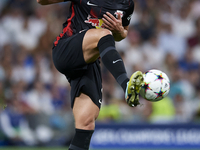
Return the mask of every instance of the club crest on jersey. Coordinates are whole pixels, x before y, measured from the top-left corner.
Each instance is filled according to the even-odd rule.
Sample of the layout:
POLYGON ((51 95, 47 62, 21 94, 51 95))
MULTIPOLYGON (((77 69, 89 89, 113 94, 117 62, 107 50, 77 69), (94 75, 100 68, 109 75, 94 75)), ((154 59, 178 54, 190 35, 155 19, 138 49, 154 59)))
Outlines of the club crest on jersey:
POLYGON ((116 16, 117 19, 118 17, 118 15, 120 15, 122 19, 123 15, 123 11, 118 10, 114 13, 116 16))
POLYGON ((95 18, 91 18, 90 14, 89 16, 88 14, 87 20, 83 21, 86 23, 89 23, 93 26, 97 28, 98 29, 103 28, 105 27, 101 24, 103 24, 103 20, 101 19, 95 18))

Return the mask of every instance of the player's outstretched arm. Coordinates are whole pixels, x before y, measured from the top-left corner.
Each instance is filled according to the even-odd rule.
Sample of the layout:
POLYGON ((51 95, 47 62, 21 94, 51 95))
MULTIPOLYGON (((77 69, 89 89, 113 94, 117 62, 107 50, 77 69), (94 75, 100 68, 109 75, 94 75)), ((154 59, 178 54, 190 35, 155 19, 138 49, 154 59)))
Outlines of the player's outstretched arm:
POLYGON ((103 26, 111 31, 115 40, 116 41, 120 41, 126 37, 128 32, 128 26, 122 26, 122 21, 121 16, 119 13, 118 18, 115 18, 111 13, 107 12, 105 12, 107 13, 102 16, 105 17, 101 19, 105 22, 104 23, 103 26))
POLYGON ((42 5, 47 5, 61 2, 64 2, 64 0, 37 0, 38 3, 42 5))

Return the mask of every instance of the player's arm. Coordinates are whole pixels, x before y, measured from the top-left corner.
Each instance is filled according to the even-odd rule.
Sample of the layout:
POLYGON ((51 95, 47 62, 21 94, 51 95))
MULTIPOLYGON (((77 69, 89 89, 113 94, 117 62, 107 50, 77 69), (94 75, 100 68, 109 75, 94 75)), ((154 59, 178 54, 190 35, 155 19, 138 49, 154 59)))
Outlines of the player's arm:
POLYGON ((119 32, 113 32, 113 36, 115 40, 116 41, 120 41, 125 38, 126 38, 128 31, 128 27, 130 26, 124 26, 121 32, 117 33, 119 32))
POLYGON ((103 26, 107 29, 109 29, 112 33, 115 40, 116 41, 120 41, 126 37, 128 32, 128 26, 123 26, 122 23, 121 15, 119 13, 118 18, 116 18, 110 13, 108 12, 102 16, 105 17, 101 19, 105 22, 104 23, 103 26))
POLYGON ((38 3, 42 5, 47 5, 61 2, 64 2, 64 0, 37 0, 38 3))

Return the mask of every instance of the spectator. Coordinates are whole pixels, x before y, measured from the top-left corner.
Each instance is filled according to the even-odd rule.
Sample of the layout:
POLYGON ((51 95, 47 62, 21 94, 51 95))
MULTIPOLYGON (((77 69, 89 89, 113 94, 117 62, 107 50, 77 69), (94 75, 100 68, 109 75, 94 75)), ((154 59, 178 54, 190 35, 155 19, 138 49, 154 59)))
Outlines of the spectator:
POLYGON ((10 139, 9 142, 10 142, 9 144, 17 146, 29 145, 35 145, 36 143, 36 139, 35 139, 33 131, 30 129, 28 124, 23 113, 23 108, 20 102, 16 100, 11 100, 8 105, 10 106, 4 111, 0 114, 0 122, 2 129, 2 130, 6 136, 6 137, 10 139))
POLYGON ((164 61, 165 53, 163 49, 158 43, 158 39, 157 35, 152 35, 149 41, 143 44, 143 50, 146 63, 145 64, 145 69, 148 70, 152 68, 156 68, 162 70, 162 66, 160 65, 162 65, 164 61))
POLYGON ((186 49, 186 45, 185 41, 183 37, 179 37, 174 34, 172 28, 171 24, 167 23, 165 24, 164 25, 163 31, 162 31, 158 34, 159 42, 160 45, 162 49, 163 48, 166 53, 170 53, 179 60, 180 59, 184 56, 186 49))

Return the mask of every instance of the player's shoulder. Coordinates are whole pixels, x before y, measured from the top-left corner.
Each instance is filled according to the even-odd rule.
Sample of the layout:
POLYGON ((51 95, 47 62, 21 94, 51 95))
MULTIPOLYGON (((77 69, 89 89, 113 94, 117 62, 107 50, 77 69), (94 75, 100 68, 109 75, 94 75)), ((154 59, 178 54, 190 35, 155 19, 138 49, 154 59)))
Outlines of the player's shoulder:
POLYGON ((132 0, 120 0, 117 2, 121 3, 123 8, 127 9, 134 8, 134 1, 132 0))
POLYGON ((132 0, 126 0, 129 2, 126 2, 130 4, 129 5, 130 7, 134 7, 134 1, 132 0))
POLYGON ((125 4, 132 5, 134 5, 134 1, 132 0, 118 0, 125 4))

